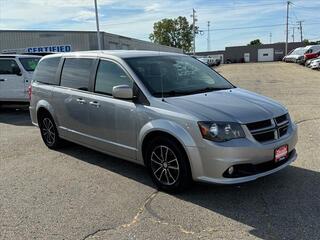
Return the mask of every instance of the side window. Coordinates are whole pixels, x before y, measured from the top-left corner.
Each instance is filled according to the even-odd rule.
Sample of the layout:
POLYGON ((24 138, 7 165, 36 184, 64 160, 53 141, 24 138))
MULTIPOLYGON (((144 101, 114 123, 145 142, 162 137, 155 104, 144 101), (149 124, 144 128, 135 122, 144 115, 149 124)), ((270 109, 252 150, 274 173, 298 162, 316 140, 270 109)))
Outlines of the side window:
POLYGON ((15 60, 11 59, 0 59, 0 74, 13 74, 17 75, 20 71, 20 69, 15 60))
POLYGON ((33 77, 34 81, 41 82, 39 83, 44 83, 54 85, 58 85, 60 80, 56 79, 56 74, 58 66, 60 61, 60 57, 55 57, 53 58, 46 58, 40 61, 40 62, 37 66, 33 77))
POLYGON ((90 77, 90 73, 93 62, 93 60, 91 59, 77 58, 67 58, 64 63, 64 64, 61 76, 61 86, 87 91, 88 91, 90 77))
POLYGON ((122 68, 115 63, 109 61, 101 60, 99 64, 96 77, 95 88, 95 92, 106 94, 108 95, 112 95, 112 90, 114 86, 121 85, 129 85, 130 87, 134 86, 132 81, 122 69, 122 68))

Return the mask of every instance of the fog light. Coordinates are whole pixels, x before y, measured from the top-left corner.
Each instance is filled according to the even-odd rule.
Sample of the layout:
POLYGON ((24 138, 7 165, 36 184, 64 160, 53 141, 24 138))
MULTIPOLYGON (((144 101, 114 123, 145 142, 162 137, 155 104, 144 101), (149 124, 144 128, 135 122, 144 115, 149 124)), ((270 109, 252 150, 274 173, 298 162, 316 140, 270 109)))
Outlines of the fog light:
POLYGON ((234 171, 234 167, 232 166, 228 168, 228 174, 231 175, 232 175, 234 171))

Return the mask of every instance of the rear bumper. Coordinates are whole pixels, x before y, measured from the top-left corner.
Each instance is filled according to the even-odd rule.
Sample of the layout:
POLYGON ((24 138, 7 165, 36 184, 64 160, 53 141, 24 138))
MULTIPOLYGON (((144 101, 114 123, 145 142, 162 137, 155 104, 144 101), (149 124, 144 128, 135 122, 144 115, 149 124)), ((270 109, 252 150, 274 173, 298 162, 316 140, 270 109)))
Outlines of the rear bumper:
POLYGON ((37 118, 36 113, 37 115, 36 110, 34 107, 30 106, 29 105, 29 109, 31 121, 33 125, 38 126, 37 118))

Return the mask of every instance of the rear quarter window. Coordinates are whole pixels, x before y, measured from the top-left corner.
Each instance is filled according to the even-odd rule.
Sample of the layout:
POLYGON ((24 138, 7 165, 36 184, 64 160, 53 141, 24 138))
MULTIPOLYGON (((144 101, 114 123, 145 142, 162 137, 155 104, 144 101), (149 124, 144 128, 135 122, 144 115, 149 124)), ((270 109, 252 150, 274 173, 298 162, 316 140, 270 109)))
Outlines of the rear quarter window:
POLYGON ((33 80, 37 82, 53 85, 59 85, 59 79, 56 78, 56 74, 60 60, 60 57, 54 57, 52 58, 48 58, 42 59, 36 68, 35 72, 34 73, 33 80))
POLYGON ((61 86, 75 89, 87 91, 88 90, 90 77, 91 70, 93 63, 93 59, 79 58, 66 58, 64 64, 63 69, 61 75, 61 86))

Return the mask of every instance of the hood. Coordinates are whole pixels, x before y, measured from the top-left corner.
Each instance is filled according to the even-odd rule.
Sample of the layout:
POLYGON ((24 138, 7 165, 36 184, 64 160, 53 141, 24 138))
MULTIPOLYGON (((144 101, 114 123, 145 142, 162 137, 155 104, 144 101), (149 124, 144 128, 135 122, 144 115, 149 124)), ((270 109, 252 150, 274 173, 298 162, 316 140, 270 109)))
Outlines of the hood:
POLYGON ((297 59, 302 56, 304 55, 300 55, 296 54, 294 55, 288 55, 283 58, 287 59, 288 58, 297 59))
POLYGON ((175 97, 170 98, 166 98, 166 102, 191 114, 204 121, 223 121, 238 122, 243 124, 258 121, 260 121, 276 117, 287 113, 287 110, 280 104, 268 98, 252 92, 238 88, 233 88, 235 89, 218 91, 199 94, 175 97))

